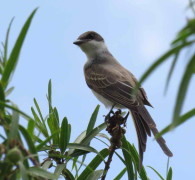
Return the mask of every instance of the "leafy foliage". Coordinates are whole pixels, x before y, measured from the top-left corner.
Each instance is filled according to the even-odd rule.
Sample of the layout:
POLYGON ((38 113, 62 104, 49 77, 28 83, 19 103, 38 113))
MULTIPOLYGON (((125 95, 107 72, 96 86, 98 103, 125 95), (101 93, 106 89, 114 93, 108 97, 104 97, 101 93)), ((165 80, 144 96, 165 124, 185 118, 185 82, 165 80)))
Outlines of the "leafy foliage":
MULTIPOLYGON (((172 59, 172 63, 167 77, 167 81, 165 87, 165 92, 167 91, 169 84, 171 78, 177 62, 181 53, 186 51, 193 50, 191 55, 186 56, 186 60, 188 63, 184 70, 184 73, 182 78, 180 84, 178 91, 173 114, 172 123, 160 132, 160 136, 161 135, 168 132, 172 129, 176 128, 180 124, 185 122, 194 115, 194 107, 191 111, 187 112, 190 113, 190 117, 189 117, 185 119, 182 118, 183 115, 181 114, 183 105, 184 103, 187 92, 187 90, 189 86, 193 76, 195 73, 195 55, 194 51, 195 39, 195 19, 191 19, 189 20, 188 20, 185 26, 178 33, 175 39, 172 41, 170 50, 169 50, 153 63, 148 69, 142 76, 139 83, 141 84, 144 81, 160 66, 166 61, 171 61, 172 59), (180 120, 183 119, 183 121, 180 120)), ((194 13, 194 1, 191 1, 190 6, 194 13)))

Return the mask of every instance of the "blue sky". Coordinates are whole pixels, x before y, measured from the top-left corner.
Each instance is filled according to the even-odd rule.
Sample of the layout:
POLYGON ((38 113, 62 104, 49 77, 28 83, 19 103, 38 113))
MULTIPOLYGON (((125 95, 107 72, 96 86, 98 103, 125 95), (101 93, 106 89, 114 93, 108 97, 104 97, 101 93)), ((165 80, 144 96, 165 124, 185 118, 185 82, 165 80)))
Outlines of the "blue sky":
MULTIPOLYGON (((86 0, 81 1, 49 0, 31 0, 27 1, 21 0, 7 0, 1 2, 0 11, 0 41, 4 40, 7 27, 12 17, 15 16, 10 38, 10 47, 12 46, 23 24, 34 8, 40 7, 34 18, 23 47, 18 66, 11 83, 16 88, 10 97, 21 109, 31 114, 30 108, 33 104, 33 97, 37 99, 43 112, 47 115, 47 103, 46 98, 47 86, 49 79, 52 79, 53 87, 53 104, 58 108, 61 119, 66 115, 69 121, 72 125, 72 141, 86 128, 90 116, 98 102, 86 85, 83 74, 83 68, 86 58, 79 48, 71 43, 82 33, 89 30, 94 30, 101 34, 104 38, 109 49, 116 58, 139 79, 149 65, 169 48, 170 41, 174 39, 177 32, 184 26, 189 13, 186 12, 187 0, 149 0, 145 1, 137 0, 96 0, 92 1, 86 0)), ((166 96, 163 95, 166 77, 171 62, 168 62, 158 69, 143 85, 147 93, 149 99, 155 108, 149 110, 156 122, 160 130, 170 123, 171 119, 178 86, 185 66, 186 66, 185 56, 184 54, 177 65, 175 73, 171 81, 171 85, 166 96)), ((173 167, 173 179, 194 179, 195 162, 194 147, 195 149, 194 134, 195 121, 191 120, 181 127, 171 132, 164 136, 170 149, 173 151, 174 155, 169 164, 173 167)), ((154 167, 160 172, 165 175, 167 158, 163 153, 157 143, 151 137, 148 142, 144 158, 144 165, 148 165, 154 167)), ((195 103, 193 99, 195 88, 191 83, 184 107, 183 112, 192 109, 195 103)), ((123 170, 123 165, 115 157, 108 175, 108 179, 114 178, 119 170, 123 170)), ((126 137, 137 146, 137 140, 132 121, 129 117, 128 122, 126 137)), ((103 117, 108 111, 101 103, 101 107, 97 122, 97 125, 103 122, 103 117)), ((147 169, 149 177, 153 180, 159 179, 150 169, 147 169)), ((98 144, 100 150, 103 146, 98 144)), ((128 178, 125 175, 124 180, 128 178)))

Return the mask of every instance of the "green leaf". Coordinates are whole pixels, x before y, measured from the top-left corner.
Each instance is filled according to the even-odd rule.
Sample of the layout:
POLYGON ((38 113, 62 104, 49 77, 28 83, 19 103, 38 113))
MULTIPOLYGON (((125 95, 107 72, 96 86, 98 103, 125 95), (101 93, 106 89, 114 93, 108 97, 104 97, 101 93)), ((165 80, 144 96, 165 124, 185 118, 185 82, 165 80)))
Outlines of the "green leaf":
POLYGON ((59 118, 58 111, 56 107, 54 107, 53 112, 56 122, 56 125, 58 129, 59 127, 59 118))
POLYGON ((34 103, 36 108, 38 112, 43 125, 45 129, 47 129, 46 126, 45 121, 43 117, 39 106, 35 98, 34 99, 34 103))
POLYGON ((172 168, 170 167, 168 172, 166 180, 172 180, 172 168))
POLYGON ((48 96, 47 96, 49 108, 49 113, 53 112, 52 111, 52 83, 50 78, 48 85, 48 96))
POLYGON ((70 130, 68 125, 68 121, 66 117, 65 117, 62 122, 61 126, 60 135, 60 141, 59 145, 62 155, 65 151, 68 143, 69 143, 70 137, 70 130))
POLYGON ((27 130, 31 137, 35 136, 34 135, 35 123, 35 121, 34 120, 29 120, 27 130))
POLYGON ((156 170, 152 167, 150 166, 146 166, 152 169, 158 176, 161 180, 165 180, 164 179, 157 170, 156 170))
MULTIPOLYGON (((80 144, 80 142, 84 139, 86 135, 86 131, 83 131, 76 139, 74 142, 75 143, 80 144)), ((68 156, 72 154, 73 154, 74 150, 75 149, 69 149, 67 155, 68 153, 68 156)))
MULTIPOLYGON (((59 131, 59 129, 56 123, 56 120, 53 114, 50 114, 50 115, 47 120, 48 125, 51 133, 59 131)), ((59 134, 56 133, 53 137, 52 140, 53 140, 53 144, 58 145, 59 145, 59 134)))
POLYGON ((16 139, 18 138, 18 130, 19 116, 18 112, 17 112, 13 110, 12 115, 12 121, 10 126, 9 135, 9 140, 16 139))
POLYGON ((64 177, 68 180, 75 180, 74 176, 72 174, 68 169, 64 169, 62 172, 63 176, 66 176, 64 177))
POLYGON ((186 32, 181 34, 181 32, 176 39, 170 44, 172 45, 176 45, 178 43, 182 43, 188 39, 186 38, 188 38, 195 33, 193 32, 195 31, 184 31, 186 32))
MULTIPOLYGON (((102 123, 102 124, 93 129, 87 136, 83 138, 83 140, 79 143, 82 145, 88 145, 93 138, 102 130, 106 128, 106 123, 102 123)), ((73 157, 76 156, 83 154, 86 154, 82 152, 77 152, 80 150, 76 150, 74 151, 69 151, 68 154, 73 157)))
MULTIPOLYGON (((178 121, 176 126, 174 126, 175 127, 179 126, 180 125, 188 120, 194 116, 195 116, 195 108, 193 109, 181 116, 180 117, 178 121)), ((167 126, 154 137, 157 138, 158 138, 164 134, 172 130, 173 129, 173 124, 171 122, 171 124, 167 126)))
POLYGON ((86 133, 87 134, 91 131, 93 130, 97 117, 99 111, 100 105, 97 105, 91 117, 87 128, 86 133))
POLYGON ((32 119, 30 116, 20 110, 16 107, 9 105, 1 101, 0 102, 0 106, 3 106, 10 109, 15 111, 22 115, 25 119, 30 120, 28 119, 32 119))
POLYGON ((125 167, 114 179, 115 180, 120 180, 123 176, 127 170, 125 167))
POLYGON ((90 133, 86 135, 86 136, 81 142, 81 144, 85 144, 85 145, 89 143, 99 132, 106 128, 106 123, 102 123, 102 124, 98 126, 91 131, 90 132, 90 133))
POLYGON ((18 163, 21 173, 22 179, 25 180, 29 180, 28 173, 27 175, 27 170, 21 161, 18 162, 18 163))
POLYGON ((49 136, 43 141, 38 145, 36 146, 36 150, 39 151, 43 150, 44 148, 42 147, 46 146, 47 143, 51 141, 50 140, 58 133, 58 131, 49 136))
POLYGON ((13 20, 11 20, 7 30, 5 42, 4 47, 4 55, 3 60, 4 66, 6 64, 8 53, 8 45, 9 37, 11 26, 13 22, 14 18, 11 19, 13 20))
POLYGON ((60 175, 61 175, 62 172, 66 165, 67 164, 58 164, 56 168, 54 173, 56 176, 56 180, 58 180, 60 175))
POLYGON ((143 84, 142 83, 155 69, 171 56, 175 54, 180 50, 185 47, 190 45, 195 42, 195 41, 188 41, 190 42, 186 42, 181 45, 179 45, 173 48, 167 52, 152 64, 148 69, 142 76, 139 82, 139 84, 143 84))
POLYGON ((130 155, 127 151, 129 150, 128 143, 125 137, 123 137, 122 140, 122 148, 125 148, 123 149, 122 150, 125 161, 127 171, 128 177, 128 179, 132 179, 133 180, 135 176, 134 174, 133 167, 132 157, 130 155), (125 149, 127 150, 124 150, 125 149))
POLYGON ((47 162, 46 160, 42 166, 42 169, 46 170, 51 166, 52 162, 51 160, 47 160, 47 162))
MULTIPOLYGON (((1 81, 0 82, 0 101, 4 103, 5 103, 5 96, 3 87, 1 81)), ((4 111, 4 105, 0 105, 0 110, 3 111, 4 111)))
POLYGON ((98 180, 101 176, 103 172, 103 170, 96 170, 98 171, 94 171, 91 173, 89 175, 86 179, 87 180, 98 180))
POLYGON ((34 118, 36 125, 36 126, 42 134, 46 137, 50 136, 49 135, 47 130, 42 123, 35 111, 33 107, 31 107, 31 111, 34 117, 34 118))
POLYGON ((180 113, 182 109, 183 104, 190 81, 194 72, 195 62, 195 56, 194 54, 186 68, 185 72, 181 81, 175 105, 173 119, 173 126, 176 126, 178 124, 178 120, 180 115, 180 113))
POLYGON ((10 79, 11 75, 12 74, 13 74, 15 68, 18 61, 18 58, 24 41, 28 30, 29 28, 34 15, 36 13, 37 9, 35 9, 31 14, 25 23, 20 33, 14 46, 12 50, 9 58, 6 64, 4 71, 2 75, 1 81, 4 88, 5 89, 10 79))
POLYGON ((93 172, 100 164, 103 160, 102 157, 105 158, 107 157, 109 153, 108 149, 102 149, 104 150, 100 151, 101 152, 97 155, 96 156, 88 165, 83 171, 80 175, 77 180, 83 180, 87 178, 91 172, 93 172))
POLYGON ((5 95, 6 97, 11 94, 14 89, 14 87, 13 87, 9 88, 9 89, 5 91, 5 95))
POLYGON ((97 153, 98 155, 98 151, 90 146, 86 145, 84 145, 73 143, 69 143, 67 146, 68 148, 73 149, 77 149, 85 151, 97 153))
POLYGON ((36 155, 35 157, 37 161, 39 161, 38 158, 37 152, 34 144, 30 135, 26 129, 22 126, 20 124, 19 129, 25 139, 27 144, 28 144, 29 150, 31 154, 36 155))
POLYGON ((56 180, 57 176, 54 174, 50 173, 45 170, 41 168, 35 167, 31 167, 31 169, 30 167, 28 171, 27 171, 29 175, 33 176, 34 177, 40 177, 48 179, 52 179, 56 180))
POLYGON ((167 78, 165 88, 165 94, 168 88, 169 83, 174 69, 179 55, 179 52, 176 53, 171 65, 167 78))

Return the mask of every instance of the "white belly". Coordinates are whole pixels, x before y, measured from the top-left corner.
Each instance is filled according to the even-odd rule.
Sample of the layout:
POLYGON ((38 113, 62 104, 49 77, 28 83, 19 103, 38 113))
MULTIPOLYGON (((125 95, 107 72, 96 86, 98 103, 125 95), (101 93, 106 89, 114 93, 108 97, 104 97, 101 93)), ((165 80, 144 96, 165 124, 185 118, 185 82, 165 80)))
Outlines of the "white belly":
MULTIPOLYGON (((95 95, 98 100, 104 104, 106 108, 111 108, 114 104, 114 102, 112 102, 105 98, 101 95, 92 90, 93 94, 95 95)), ((115 104, 117 105, 113 108, 125 108, 125 107, 119 104, 115 104)))

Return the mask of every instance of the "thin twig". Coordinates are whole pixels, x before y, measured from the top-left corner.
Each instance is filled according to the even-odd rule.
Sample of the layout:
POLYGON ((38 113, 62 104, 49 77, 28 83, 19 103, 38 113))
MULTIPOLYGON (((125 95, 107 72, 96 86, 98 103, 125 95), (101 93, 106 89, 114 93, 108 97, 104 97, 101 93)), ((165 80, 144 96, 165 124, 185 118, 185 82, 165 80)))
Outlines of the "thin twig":
POLYGON ((108 170, 109 170, 113 155, 116 149, 116 145, 114 148, 114 145, 112 149, 110 149, 110 152, 107 160, 105 164, 105 167, 103 172, 104 172, 102 176, 101 180, 105 180, 108 170))

